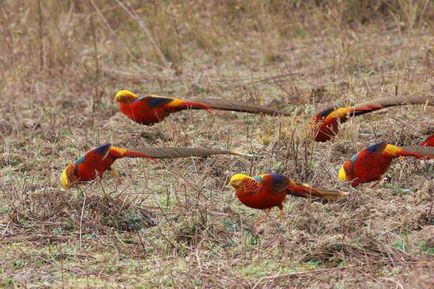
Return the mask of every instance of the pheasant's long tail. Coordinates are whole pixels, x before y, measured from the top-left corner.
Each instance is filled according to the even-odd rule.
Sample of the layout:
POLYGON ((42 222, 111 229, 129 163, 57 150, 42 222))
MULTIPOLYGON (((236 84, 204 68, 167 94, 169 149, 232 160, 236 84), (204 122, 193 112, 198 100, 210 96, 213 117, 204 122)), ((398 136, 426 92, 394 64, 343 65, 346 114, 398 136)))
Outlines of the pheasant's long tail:
POLYGON ((306 198, 315 197, 326 200, 334 200, 349 194, 349 193, 345 192, 328 190, 322 189, 313 188, 306 184, 300 184, 296 183, 298 184, 293 184, 289 186, 288 190, 288 194, 289 194, 300 197, 306 198))
POLYGON ((212 110, 213 108, 207 104, 203 103, 204 102, 192 101, 185 101, 182 106, 183 109, 207 110, 208 112, 212 110))
POLYGON ((376 107, 384 108, 394 106, 412 104, 424 104, 434 106, 434 98, 431 94, 430 96, 402 96, 388 97, 376 99, 353 106, 354 110, 358 110, 359 108, 376 107))
MULTIPOLYGON (((416 105, 419 104, 424 104, 432 106, 434 105, 434 98, 431 94, 430 96, 396 96, 380 98, 357 104, 351 107, 355 111, 351 114, 356 116, 371 112, 376 110, 393 106, 412 104, 416 105)), ((320 104, 317 111, 334 110, 340 106, 330 103, 320 104)))
POLYGON ((140 152, 136 151, 131 151, 129 150, 123 154, 123 157, 140 158, 145 158, 149 159, 153 161, 156 161, 155 157, 153 157, 145 153, 140 152))
POLYGON ((399 153, 400 156, 412 156, 417 158, 421 158, 434 159, 434 147, 428 146, 407 146, 402 148, 402 149, 399 153))
POLYGON ((216 110, 231 111, 250 113, 258 114, 273 115, 291 116, 293 114, 277 109, 263 106, 255 105, 251 105, 232 101, 224 99, 205 99, 200 101, 207 105, 212 109, 216 110))
POLYGON ((434 105, 434 100, 432 96, 397 96, 395 97, 391 97, 375 99, 370 101, 358 104, 353 106, 351 111, 350 116, 357 116, 361 115, 381 109, 393 106, 412 104, 421 104, 434 105))
POLYGON ((140 152, 144 154, 153 158, 159 159, 172 158, 178 158, 201 157, 206 157, 214 155, 233 155, 249 157, 253 157, 253 155, 247 154, 242 153, 233 151, 216 149, 206 148, 176 147, 146 147, 140 149, 140 152))
POLYGON ((372 112, 378 110, 385 108, 387 107, 379 105, 374 105, 370 104, 372 105, 367 105, 363 106, 359 105, 352 107, 352 109, 349 115, 350 117, 355 116, 357 116, 372 112))

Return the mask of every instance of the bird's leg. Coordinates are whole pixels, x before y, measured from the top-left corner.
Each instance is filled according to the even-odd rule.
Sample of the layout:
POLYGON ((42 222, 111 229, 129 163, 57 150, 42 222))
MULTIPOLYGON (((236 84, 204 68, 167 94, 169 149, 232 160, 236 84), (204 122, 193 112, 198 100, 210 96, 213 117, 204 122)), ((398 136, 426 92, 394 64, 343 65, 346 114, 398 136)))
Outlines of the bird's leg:
POLYGON ((271 209, 269 208, 267 209, 265 209, 265 215, 262 216, 258 218, 258 219, 255 224, 257 226, 258 226, 264 222, 266 218, 268 220, 270 212, 271 209))
POLYGON ((284 221, 284 217, 285 215, 284 212, 283 207, 278 209, 280 209, 280 211, 279 218, 281 223, 285 222, 284 221))
POLYGON ((255 223, 255 226, 258 227, 263 221, 263 216, 262 216, 260 217, 259 217, 255 223))
POLYGON ((116 178, 116 181, 118 185, 121 184, 121 178, 119 173, 115 168, 111 167, 108 169, 111 175, 116 178))
POLYGON ((383 179, 378 179, 380 180, 377 180, 374 184, 369 187, 370 188, 372 189, 373 188, 379 184, 382 180, 383 179))
POLYGON ((269 220, 269 216, 270 214, 271 208, 267 208, 269 209, 265 209, 265 215, 267 222, 269 220))

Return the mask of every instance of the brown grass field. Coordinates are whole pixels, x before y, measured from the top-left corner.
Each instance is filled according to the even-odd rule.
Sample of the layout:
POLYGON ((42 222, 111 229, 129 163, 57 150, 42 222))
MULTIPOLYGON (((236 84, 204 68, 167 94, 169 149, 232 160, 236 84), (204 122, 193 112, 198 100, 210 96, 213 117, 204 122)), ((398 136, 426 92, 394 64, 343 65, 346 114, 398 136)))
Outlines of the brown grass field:
POLYGON ((254 1, 234 0, 227 1, 37 0, 3 0, 0 7, 0 288, 397 288, 434 288, 434 162, 409 159, 396 160, 382 183, 371 189, 367 184, 355 189, 337 180, 337 170, 343 162, 366 145, 384 140, 397 145, 417 144, 425 134, 434 132, 434 108, 419 105, 390 108, 355 118, 343 125, 338 138, 329 143, 315 143, 308 137, 307 122, 321 104, 335 102, 346 104, 395 95, 434 95, 434 9, 432 0, 329 1, 254 1), (59 187, 59 176, 64 167, 89 149, 106 142, 123 147, 158 146, 199 146, 230 149, 259 155, 255 160, 231 156, 216 156, 205 159, 162 160, 154 163, 147 160, 125 159, 114 163, 122 178, 121 183, 107 172, 101 180, 66 191, 59 187), (276 117, 226 112, 185 111, 171 115, 164 121, 151 127, 136 124, 120 113, 113 99, 118 89, 188 98, 210 96, 264 105, 277 105, 293 113, 291 117, 276 117), (350 195, 336 202, 322 203, 290 197, 285 204, 286 220, 280 224, 277 208, 269 221, 255 227, 255 221, 264 213, 243 206, 234 196, 228 180, 232 174, 241 172, 252 174, 279 172, 315 186, 348 191, 350 195))

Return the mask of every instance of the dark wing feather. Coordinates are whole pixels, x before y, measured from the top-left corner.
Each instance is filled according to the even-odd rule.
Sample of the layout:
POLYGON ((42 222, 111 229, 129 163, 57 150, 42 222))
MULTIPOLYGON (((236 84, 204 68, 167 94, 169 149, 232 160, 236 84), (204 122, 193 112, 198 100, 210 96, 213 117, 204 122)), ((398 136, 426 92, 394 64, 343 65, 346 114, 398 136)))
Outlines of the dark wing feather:
POLYGON ((371 145, 366 148, 369 153, 382 153, 387 145, 389 143, 385 142, 381 142, 379 143, 378 143, 371 145))
POLYGON ((138 99, 141 101, 145 101, 149 106, 153 108, 157 108, 165 105, 173 101, 173 99, 168 97, 153 96, 152 94, 152 96, 148 96, 138 99))
POLYGON ((91 150, 95 153, 105 156, 108 152, 110 150, 111 144, 109 143, 105 143, 107 144, 104 144, 100 146, 93 149, 91 150))
POLYGON ((283 191, 287 190, 290 184, 290 179, 283 175, 274 173, 272 174, 261 175, 263 188, 267 188, 269 190, 274 194, 277 194, 282 192, 283 191))
POLYGON ((324 118, 326 117, 332 112, 338 108, 338 106, 334 105, 335 106, 331 107, 325 109, 321 111, 317 114, 319 117, 324 118))

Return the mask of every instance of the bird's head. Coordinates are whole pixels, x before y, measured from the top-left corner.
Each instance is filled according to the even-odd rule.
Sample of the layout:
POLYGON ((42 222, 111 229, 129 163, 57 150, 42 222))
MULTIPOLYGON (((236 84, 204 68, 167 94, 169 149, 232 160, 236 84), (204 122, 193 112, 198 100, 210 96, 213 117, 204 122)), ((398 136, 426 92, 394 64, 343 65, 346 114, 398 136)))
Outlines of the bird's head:
POLYGON ((339 170, 338 175, 339 180, 344 181, 348 181, 352 180, 353 164, 350 160, 346 160, 343 164, 339 170))
POLYGON ((251 179, 253 180, 253 178, 247 175, 243 174, 236 174, 232 176, 229 182, 229 186, 230 185, 237 191, 244 191, 245 189, 245 181, 251 179))
POLYGON ((114 100, 117 102, 122 103, 131 103, 138 98, 138 95, 128 90, 121 90, 117 92, 114 100))
POLYGON ((74 165, 75 164, 71 163, 64 169, 60 177, 60 182, 61 186, 65 189, 69 189, 73 184, 75 180, 74 179, 74 165))

